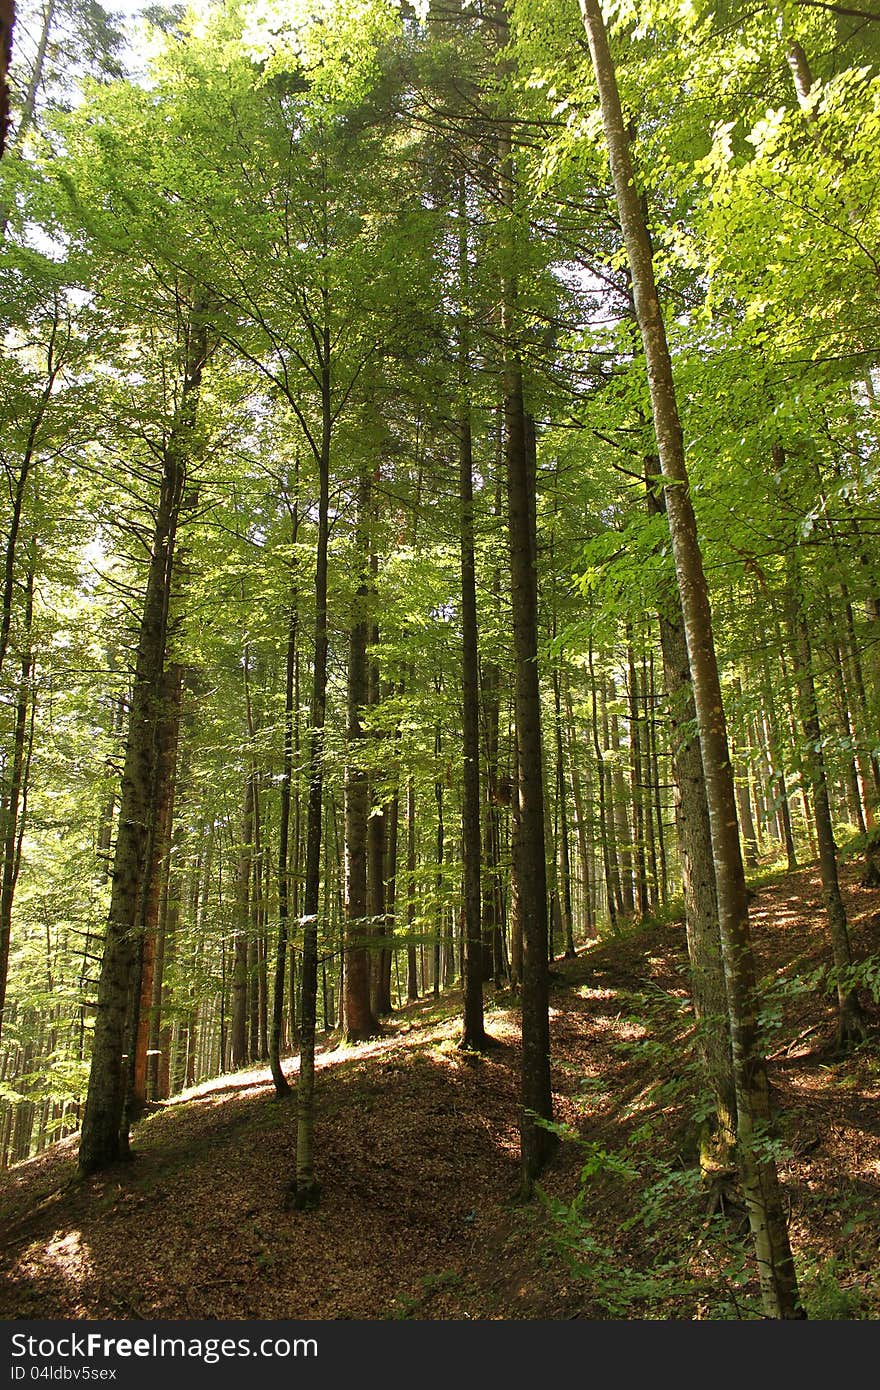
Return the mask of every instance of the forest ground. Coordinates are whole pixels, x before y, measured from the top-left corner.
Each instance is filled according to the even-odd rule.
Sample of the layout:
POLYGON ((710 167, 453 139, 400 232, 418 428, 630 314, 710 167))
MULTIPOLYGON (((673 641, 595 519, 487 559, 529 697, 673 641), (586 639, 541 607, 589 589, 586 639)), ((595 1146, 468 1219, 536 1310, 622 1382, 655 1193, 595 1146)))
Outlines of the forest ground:
MULTIPOLYGON (((742 1214, 734 1205, 710 1218, 698 1180, 693 1118, 701 1103, 692 1057, 683 925, 667 923, 624 932, 553 966, 551 1028, 556 1115, 578 1138, 564 1138, 542 1182, 544 1196, 526 1205, 517 1200, 518 1019, 505 992, 489 995, 486 1021, 499 1046, 480 1059, 457 1049, 459 995, 454 992, 397 1011, 380 1040, 350 1050, 329 1038, 319 1059, 318 1163, 324 1191, 318 1211, 298 1214, 286 1200, 294 1165, 294 1101, 276 1101, 267 1068, 223 1076, 155 1110, 135 1131, 136 1160, 81 1183, 74 1181, 75 1139, 66 1140, 0 1177, 0 1316, 7 1318, 298 1318, 395 1319, 747 1318, 759 1315, 742 1214)), ((779 1164, 803 1294, 813 1318, 877 1318, 880 1314, 880 1059, 876 1007, 869 1042, 846 1059, 835 1056, 832 1001, 799 982, 828 959, 818 874, 808 869, 764 882, 753 905, 754 938, 766 989, 763 1016, 774 1098, 780 1110, 779 1164)), ((856 870, 847 866, 843 879, 856 959, 880 951, 880 892, 858 887, 856 870)))

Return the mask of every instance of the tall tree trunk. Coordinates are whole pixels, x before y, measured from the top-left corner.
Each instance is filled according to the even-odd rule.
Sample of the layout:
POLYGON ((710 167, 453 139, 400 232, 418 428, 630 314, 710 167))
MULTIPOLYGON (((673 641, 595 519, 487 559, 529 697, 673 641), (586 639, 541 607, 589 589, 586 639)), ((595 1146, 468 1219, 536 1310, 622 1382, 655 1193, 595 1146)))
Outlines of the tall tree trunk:
MULTIPOLYGON (((711 832, 700 743, 694 731, 696 721, 690 669, 679 595, 670 578, 661 595, 659 626, 671 744, 674 791, 674 813, 680 855, 693 1006, 698 1027, 696 1040, 702 1067, 714 1099, 714 1122, 701 1133, 701 1167, 711 1182, 718 1182, 720 1191, 736 1154, 736 1100, 727 994, 719 926, 711 832)), ((658 474, 658 460, 646 459, 648 511, 653 515, 665 513, 665 495, 650 483, 658 474)))
POLYGON ((0 0, 0 156, 2 156, 7 138, 9 118, 9 89, 8 74, 12 59, 12 43, 15 13, 13 0, 0 0))
POLYGON ((251 769, 246 775, 241 824, 241 835, 236 869, 235 914, 234 921, 231 1027, 232 1067, 237 1070, 248 1062, 248 1001, 250 894, 253 851, 254 773, 251 769))
POLYGON ((368 883, 367 866, 369 803, 369 786, 365 763, 365 735, 361 718, 369 697, 369 679, 367 654, 369 585, 367 576, 370 496, 370 478, 365 466, 359 479, 355 549, 364 568, 353 600, 349 638, 347 705, 347 751, 345 779, 345 877, 346 968, 345 975, 345 1036, 348 1043, 362 1041, 375 1035, 378 1027, 371 1008, 368 915, 368 883))
MULTIPOLYGON (((290 856, 289 835, 291 802, 293 791, 295 683, 298 628, 298 587, 294 571, 291 587, 285 673, 285 701, 282 775, 280 793, 278 880, 279 924, 275 959, 272 1022, 269 1049, 270 1067, 277 1097, 289 1094, 290 1088, 280 1063, 284 1014, 284 993, 290 933, 290 856)), ((298 538, 299 520, 297 495, 291 507, 291 543, 295 547, 298 538)), ((296 488, 299 481, 297 467, 296 488)), ((291 1022, 295 1028, 295 1015, 291 1022)))
POLYGON ((571 885, 571 868, 563 736, 560 673, 558 667, 554 667, 553 676, 556 758, 557 804, 559 809, 560 833, 559 885, 565 958, 574 958, 576 954, 574 939, 571 885))
POLYGON ((592 635, 588 647, 588 664, 590 680, 592 725, 599 794, 599 823, 603 860, 603 867, 609 923, 612 933, 617 929, 617 897, 614 884, 611 854, 609 815, 607 803, 607 784, 605 772, 605 760, 599 730, 599 718, 597 706, 597 681, 594 669, 592 635))
POLYGON ((380 953, 380 966, 377 1008, 384 1015, 391 1014, 393 1007, 391 997, 392 967, 396 967, 398 978, 397 991, 399 1008, 400 998, 398 953, 395 938, 400 800, 397 769, 398 759, 395 751, 394 789, 386 808, 386 820, 387 826, 385 863, 386 871, 384 927, 384 938, 380 953))
POLYGON ((581 894, 584 918, 584 933, 587 940, 593 939, 594 923, 592 893, 591 848, 587 830, 585 802, 577 753, 581 750, 577 733, 570 684, 566 677, 564 689, 571 788, 575 814, 576 832, 580 864, 581 894))
MULTIPOLYGON (((387 807, 378 790, 384 778, 384 770, 373 766, 368 779, 368 812, 366 849, 367 865, 367 914, 370 920, 368 933, 372 941, 368 964, 370 977, 371 1010, 374 1020, 391 1013, 390 976, 386 990, 384 963, 387 952, 385 944, 387 927, 386 914, 387 879, 386 866, 387 807)), ((379 625, 371 618, 369 623, 368 672, 368 705, 373 710, 379 705, 381 696, 380 668, 376 650, 379 640, 379 625)), ((371 536, 370 577, 371 607, 374 602, 378 563, 371 536)), ((377 729, 370 737, 377 744, 383 736, 377 729)))
MULTIPOLYGON (((443 932, 444 904, 444 885, 443 874, 445 839, 443 793, 443 783, 439 773, 439 760, 442 747, 442 737, 439 723, 435 731, 435 756, 438 766, 438 774, 435 778, 434 788, 437 812, 435 894, 436 898, 435 911, 435 930, 433 948, 432 991, 435 998, 439 997, 441 978, 441 947, 443 932)), ((440 680, 438 676, 437 681, 438 695, 440 688, 440 680)))
POLYGON ((760 1277, 765 1312, 771 1317, 792 1318, 801 1315, 798 1287, 775 1163, 760 1143, 772 1128, 766 1067, 757 1039, 755 977, 750 937, 746 886, 739 842, 735 798, 708 593, 692 505, 670 356, 656 287, 650 239, 634 177, 616 79, 599 0, 579 0, 596 79, 615 192, 631 274, 637 320, 644 347, 655 432, 664 481, 669 523, 699 730, 716 873, 716 889, 731 1029, 737 1105, 738 1159, 760 1277))
POLYGON ((158 748, 154 808, 155 830, 152 838, 141 943, 140 998, 133 1046, 130 1057, 131 1072, 126 1107, 126 1127, 142 1114, 147 1098, 147 1056, 152 1023, 152 1009, 160 912, 163 890, 167 878, 174 809, 176 759, 180 724, 182 687, 182 668, 174 663, 166 668, 162 681, 161 707, 158 716, 158 748))
POLYGON ((737 676, 732 683, 735 703, 731 719, 730 752, 733 771, 739 824, 741 828, 745 863, 748 868, 754 869, 757 865, 757 838, 752 810, 748 760, 748 747, 745 735, 746 719, 743 709, 743 696, 741 679, 737 676), (738 730, 742 730, 742 739, 738 737, 738 730), (739 762, 738 776, 736 771, 739 762))
POLYGON ((658 746, 656 708, 657 701, 653 651, 649 657, 649 677, 646 689, 646 723, 649 739, 649 758, 652 771, 656 847, 657 857, 655 861, 652 851, 652 867, 661 903, 665 905, 668 897, 667 866, 661 783, 660 758, 658 746))
POLYGON ((835 970, 838 1013, 838 1046, 846 1047, 866 1037, 866 1020, 855 990, 847 986, 846 981, 852 962, 846 914, 839 887, 837 857, 822 748, 822 735, 812 669, 812 651, 799 576, 796 551, 792 550, 789 557, 787 600, 787 614, 806 754, 806 769, 813 808, 819 854, 819 867, 825 908, 829 926, 835 970))
POLYGON ((613 756, 610 766, 611 782, 611 797, 614 827, 614 843, 619 866, 620 908, 623 915, 632 916, 635 912, 635 902, 633 868, 633 842, 627 804, 631 801, 631 786, 628 793, 623 765, 618 715, 615 707, 617 698, 616 682, 609 678, 607 690, 607 710, 611 752, 613 756))
POLYGON ((629 705, 631 790, 633 808, 636 911, 639 919, 644 920, 649 910, 646 856, 645 801, 646 768, 647 760, 643 755, 642 742, 642 727, 639 709, 639 687, 631 636, 627 648, 629 687, 628 695, 629 705))
POLYGON ((549 941, 545 841, 542 737, 537 642, 537 586, 533 524, 534 465, 527 442, 521 365, 515 347, 514 307, 517 295, 514 282, 505 285, 506 358, 504 371, 508 522, 515 670, 515 707, 518 760, 518 885, 522 926, 522 1059, 520 1133, 522 1190, 529 1193, 555 1145, 555 1135, 540 1122, 553 1120, 550 1068, 548 947, 549 941))
POLYGON ((120 797, 120 810, 108 922, 99 983, 92 1058, 79 1153, 79 1169, 86 1174, 110 1164, 120 1156, 125 1080, 123 1061, 128 1010, 137 943, 136 932, 141 905, 153 815, 157 753, 157 732, 164 666, 177 529, 184 497, 187 463, 202 371, 207 351, 206 331, 198 313, 193 311, 188 328, 187 358, 180 405, 162 460, 162 472, 140 629, 120 797))
POLYGON ((315 636, 309 742, 309 781, 306 832, 306 861, 303 900, 303 933, 300 1068, 297 1089, 297 1145, 293 1200, 297 1209, 309 1209, 317 1204, 321 1192, 314 1165, 315 1071, 315 1047, 321 852, 328 643, 328 575, 329 489, 333 414, 331 387, 331 334, 329 316, 329 290, 324 290, 325 313, 322 328, 322 358, 321 381, 322 420, 321 443, 316 455, 319 477, 318 528, 315 559, 315 636))
POLYGON ((464 175, 459 180, 458 205, 458 274, 459 278, 458 367, 459 529, 462 612, 462 840, 465 955, 462 1048, 475 1051, 485 1050, 488 1042, 484 1025, 483 988, 483 953, 481 923, 479 666, 474 529, 473 458, 472 448, 470 335, 469 328, 470 293, 466 185, 464 175))
POLYGON ((410 775, 407 782, 407 988, 407 1002, 413 1002, 419 997, 418 962, 416 944, 414 939, 416 902, 416 810, 414 778, 410 775))
POLYGON ((31 646, 34 588, 34 557, 32 548, 25 589, 25 607, 23 628, 24 650, 22 654, 15 705, 11 766, 8 787, 4 787, 2 810, 0 817, 0 850, 3 856, 0 871, 0 1036, 2 1036, 9 964, 13 903, 19 875, 32 750, 36 694, 33 688, 33 655, 31 646))

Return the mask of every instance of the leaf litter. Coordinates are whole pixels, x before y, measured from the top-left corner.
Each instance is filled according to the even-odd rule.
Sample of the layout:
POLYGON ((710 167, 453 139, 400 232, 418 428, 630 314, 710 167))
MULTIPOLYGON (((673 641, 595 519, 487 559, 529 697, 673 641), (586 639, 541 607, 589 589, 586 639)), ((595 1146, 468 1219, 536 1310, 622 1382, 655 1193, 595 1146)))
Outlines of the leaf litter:
MULTIPOLYGON (((318 1059, 316 1154, 323 1194, 317 1211, 295 1212, 287 1199, 295 1164, 295 1096, 276 1100, 267 1066, 216 1078, 155 1109, 134 1130, 135 1160, 80 1182, 75 1177, 75 1136, 0 1175, 0 1315, 6 1318, 227 1319, 393 1319, 752 1318, 760 1315, 742 1213, 735 1200, 709 1216, 699 1182, 696 1121, 703 1101, 693 1057, 683 925, 668 923, 625 930, 552 967, 551 1026, 555 1119, 564 1135, 533 1202, 518 1200, 519 1041, 516 1003, 505 990, 487 994, 487 1028, 499 1045, 480 1058, 460 1051, 456 991, 400 1009, 379 1038, 351 1049, 329 1037, 318 1059)), ((804 1299, 815 1318, 876 1318, 880 1312, 880 1077, 876 1006, 865 996, 873 1024, 870 1042, 846 1058, 834 1054, 833 998, 797 982, 829 961, 818 876, 809 868, 765 883, 752 907, 754 941, 767 996, 766 1047, 778 1123, 777 1157, 804 1299)), ((860 887, 850 866, 843 875, 856 960, 880 951, 880 893, 860 887)))

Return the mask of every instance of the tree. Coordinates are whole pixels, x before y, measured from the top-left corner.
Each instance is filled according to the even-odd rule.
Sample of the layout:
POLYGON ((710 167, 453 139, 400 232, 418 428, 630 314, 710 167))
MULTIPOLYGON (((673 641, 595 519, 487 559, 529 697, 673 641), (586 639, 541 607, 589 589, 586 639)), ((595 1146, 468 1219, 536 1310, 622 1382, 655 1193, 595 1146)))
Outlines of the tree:
POLYGON ((4 0, 0 13, 0 157, 2 157, 7 138, 10 108, 8 75, 12 58, 12 47, 15 13, 13 0, 4 0))
POLYGON ((199 391, 208 350, 208 337, 202 309, 195 304, 184 309, 184 358, 178 408, 170 425, 163 455, 138 644, 127 733, 109 917, 102 958, 90 1076, 79 1151, 79 1168, 87 1174, 117 1160, 128 1137, 122 1133, 125 1086, 123 1059, 127 1023, 137 1006, 135 965, 142 942, 152 840, 156 834, 156 802, 159 730, 162 710, 163 681, 174 574, 174 562, 178 528, 187 499, 187 478, 199 391))
POLYGON ((771 1122, 766 1074, 756 1038, 753 964, 751 960, 746 889, 738 836, 734 791, 707 590, 692 507, 670 359, 653 270, 653 256, 634 177, 614 69, 598 0, 582 0, 582 13, 595 72, 618 209, 632 277, 635 310, 643 343, 658 452, 666 486, 667 510, 693 684, 715 864, 717 901, 730 1016, 737 1109, 738 1157, 767 1313, 786 1319, 800 1315, 797 1284, 774 1163, 762 1158, 756 1149, 757 1129, 771 1122))

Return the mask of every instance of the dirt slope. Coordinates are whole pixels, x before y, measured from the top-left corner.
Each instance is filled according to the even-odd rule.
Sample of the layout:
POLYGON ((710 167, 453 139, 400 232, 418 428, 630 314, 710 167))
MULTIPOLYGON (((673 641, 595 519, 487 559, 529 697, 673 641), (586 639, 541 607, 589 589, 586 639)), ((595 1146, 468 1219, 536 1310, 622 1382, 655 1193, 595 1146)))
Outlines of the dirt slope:
MULTIPOLYGON (((624 935, 555 965, 552 1000, 553 1065, 558 1119, 581 1139, 564 1139, 544 1181, 545 1200, 517 1203, 518 1018, 505 995, 489 1001, 489 1026, 500 1045, 483 1059, 466 1058, 456 1049, 458 997, 419 1004, 396 1015, 382 1039, 354 1050, 324 1051, 319 1075, 321 1207, 308 1215, 290 1210, 285 1198, 294 1163, 294 1101, 276 1102, 267 1069, 221 1077, 152 1114, 136 1131, 137 1160, 81 1184, 74 1181, 74 1140, 66 1141, 0 1177, 0 1315, 5 1317, 224 1318, 722 1318, 755 1316, 755 1287, 737 1208, 709 1220, 696 1178, 693 1117, 701 1101, 690 1052, 683 927, 667 924, 624 935)), ((792 1236, 809 1311, 817 1317, 877 1317, 880 1310, 880 1069, 876 1038, 852 1058, 834 1058, 831 1001, 789 982, 827 961, 818 879, 809 869, 762 887, 753 912, 760 967, 770 986, 765 1013, 772 1082, 780 1110, 780 1170, 791 1207, 792 1236)), ((848 873, 847 892, 856 955, 880 951, 880 893, 858 888, 848 873)))

